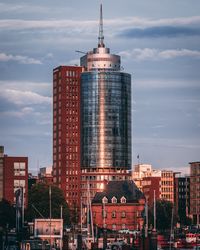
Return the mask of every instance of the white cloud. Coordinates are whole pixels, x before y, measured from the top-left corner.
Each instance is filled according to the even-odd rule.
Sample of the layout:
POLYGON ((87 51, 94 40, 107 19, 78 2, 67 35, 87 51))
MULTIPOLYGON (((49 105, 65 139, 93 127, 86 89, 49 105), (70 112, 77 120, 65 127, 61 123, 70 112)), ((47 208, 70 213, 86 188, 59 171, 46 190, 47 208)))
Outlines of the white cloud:
POLYGON ((14 55, 10 54, 0 53, 0 61, 3 62, 14 61, 24 64, 41 64, 43 63, 39 60, 25 56, 18 55, 14 55))
POLYGON ((24 108, 17 110, 4 111, 0 112, 1 115, 15 117, 20 118, 24 116, 29 115, 34 113, 34 109, 31 107, 24 107, 24 108))
POLYGON ((182 50, 169 50, 161 51, 158 53, 158 57, 166 59, 169 59, 177 57, 193 57, 200 58, 200 51, 184 49, 180 49, 182 50))
POLYGON ((51 28, 60 29, 73 28, 73 31, 79 32, 84 28, 90 29, 92 27, 96 27, 98 23, 97 21, 85 20, 87 21, 77 20, 68 20, 64 19, 60 20, 34 20, 11 19, 2 19, 4 20, 0 20, 0 28, 8 30, 8 29, 13 30, 36 29, 35 28, 42 30, 40 29, 53 29, 51 28))
POLYGON ((180 26, 187 25, 185 26, 192 25, 198 25, 200 22, 200 16, 192 16, 190 17, 169 18, 155 19, 154 19, 138 17, 126 17, 122 19, 106 19, 104 22, 109 25, 112 26, 121 27, 125 27, 144 28, 155 26, 180 26))
MULTIPOLYGON (((6 3, 0 3, 0 13, 12 12, 17 13, 32 13, 34 12, 38 14, 39 13, 43 13, 41 14, 52 12, 52 8, 49 4, 49 6, 42 6, 38 4, 34 5, 34 2, 32 5, 31 1, 27 1, 27 3, 19 4, 19 0, 18 2, 6 3)), ((70 7, 66 7, 65 10, 71 11, 71 9, 70 7)), ((54 7, 54 11, 56 10, 54 7)))
MULTIPOLYGON (((61 29, 72 28, 76 32, 80 32, 87 29, 87 30, 96 29, 98 26, 98 20, 77 20, 67 19, 53 20, 55 19, 47 20, 34 20, 12 19, 2 19, 0 22, 0 28, 8 30, 8 29, 12 30, 35 29, 35 28, 40 29, 49 29, 53 28, 56 29, 61 29)), ((128 17, 112 19, 104 19, 104 25, 106 29, 112 30, 111 27, 115 27, 118 29, 132 27, 136 28, 138 27, 142 28, 156 26, 181 26, 200 25, 200 16, 193 16, 191 17, 172 18, 154 19, 138 17, 128 17)))
POLYGON ((29 114, 33 112, 35 110, 31 107, 24 107, 22 110, 23 113, 25 114, 29 114))
POLYGON ((28 91, 23 91, 11 89, 1 89, 0 96, 1 97, 5 98, 8 101, 13 103, 17 105, 22 105, 39 104, 51 104, 52 100, 50 97, 40 95, 34 92, 28 91))
POLYGON ((2 80, 0 80, 0 86, 1 86, 0 90, 3 91, 3 89, 8 89, 19 90, 23 89, 24 91, 28 91, 40 93, 51 93, 52 91, 52 83, 50 82, 40 82, 24 81, 2 80))
POLYGON ((200 58, 200 51, 195 50, 181 49, 161 50, 157 49, 145 48, 144 49, 136 48, 137 49, 122 51, 118 54, 125 58, 123 59, 132 60, 142 61, 145 60, 156 60, 171 59, 181 57, 187 57, 200 58))

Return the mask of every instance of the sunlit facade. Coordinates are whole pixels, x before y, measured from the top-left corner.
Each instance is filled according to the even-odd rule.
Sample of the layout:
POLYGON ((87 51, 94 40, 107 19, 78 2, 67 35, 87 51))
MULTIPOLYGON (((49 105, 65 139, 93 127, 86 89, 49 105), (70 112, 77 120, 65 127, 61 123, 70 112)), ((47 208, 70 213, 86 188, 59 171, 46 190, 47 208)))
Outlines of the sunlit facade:
POLYGON ((119 55, 110 54, 110 49, 105 47, 103 34, 102 19, 102 11, 100 17, 100 23, 98 47, 87 53, 80 59, 80 66, 84 68, 84 72, 81 73, 81 181, 82 199, 85 200, 88 192, 88 188, 90 189, 91 197, 93 197, 97 191, 102 191, 108 181, 117 180, 125 180, 130 179, 131 159, 131 75, 124 72, 121 68, 121 61, 119 55))
POLYGON ((79 205, 81 200, 85 203, 88 195, 88 190, 90 190, 90 196, 92 199, 97 191, 102 191, 107 182, 113 180, 125 180, 130 179, 131 159, 131 75, 124 72, 121 68, 120 56, 112 54, 110 54, 110 49, 105 47, 104 42, 102 21, 102 8, 101 10, 98 46, 80 58, 80 66, 61 66, 54 69, 53 76, 53 171, 54 181, 63 191, 70 208, 72 210, 79 205))
POLYGON ((81 76, 81 112, 82 116, 81 123, 82 135, 81 133, 82 157, 81 162, 82 168, 111 168, 130 169, 131 165, 131 95, 131 79, 129 74, 118 72, 104 71, 106 72, 98 71, 94 71, 92 72, 84 72, 81 76))

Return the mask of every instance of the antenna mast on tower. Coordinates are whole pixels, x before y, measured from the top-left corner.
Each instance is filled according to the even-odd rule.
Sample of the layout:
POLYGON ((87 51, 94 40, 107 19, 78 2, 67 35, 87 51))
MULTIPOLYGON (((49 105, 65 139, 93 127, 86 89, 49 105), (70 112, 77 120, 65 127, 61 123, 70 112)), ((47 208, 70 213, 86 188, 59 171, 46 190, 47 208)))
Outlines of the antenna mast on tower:
POLYGON ((100 13, 99 28, 99 32, 98 43, 98 47, 105 47, 104 43, 103 28, 103 18, 102 7, 102 3, 100 6, 100 13))

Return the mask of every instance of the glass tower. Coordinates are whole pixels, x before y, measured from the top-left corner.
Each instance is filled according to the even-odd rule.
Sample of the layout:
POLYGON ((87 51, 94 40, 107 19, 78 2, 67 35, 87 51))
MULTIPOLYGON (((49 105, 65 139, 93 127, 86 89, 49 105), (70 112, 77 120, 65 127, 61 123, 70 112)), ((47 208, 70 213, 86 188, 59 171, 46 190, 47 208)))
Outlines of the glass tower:
POLYGON ((81 73, 81 154, 82 190, 86 189, 88 179, 90 183, 92 195, 102 187, 102 181, 129 179, 129 171, 131 168, 131 75, 122 71, 120 64, 120 56, 112 54, 110 54, 110 49, 104 46, 103 28, 102 7, 101 5, 100 14, 99 34, 98 41, 98 47, 87 53, 80 59, 80 66, 84 68, 84 72, 81 73))
POLYGON ((131 169, 131 78, 129 74, 118 71, 112 71, 105 69, 103 70, 94 70, 82 73, 81 78, 81 112, 82 116, 81 123, 81 143, 82 147, 81 149, 82 155, 81 164, 82 168, 114 168, 131 169))

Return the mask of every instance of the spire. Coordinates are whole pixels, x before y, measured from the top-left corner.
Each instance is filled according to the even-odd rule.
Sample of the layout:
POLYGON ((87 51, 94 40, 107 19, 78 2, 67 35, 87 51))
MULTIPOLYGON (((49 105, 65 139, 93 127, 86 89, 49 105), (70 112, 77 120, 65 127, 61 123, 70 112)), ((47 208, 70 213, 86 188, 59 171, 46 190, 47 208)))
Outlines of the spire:
POLYGON ((105 47, 104 43, 103 28, 103 20, 102 7, 102 3, 100 6, 100 13, 99 28, 99 32, 98 43, 98 47, 105 47))

